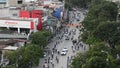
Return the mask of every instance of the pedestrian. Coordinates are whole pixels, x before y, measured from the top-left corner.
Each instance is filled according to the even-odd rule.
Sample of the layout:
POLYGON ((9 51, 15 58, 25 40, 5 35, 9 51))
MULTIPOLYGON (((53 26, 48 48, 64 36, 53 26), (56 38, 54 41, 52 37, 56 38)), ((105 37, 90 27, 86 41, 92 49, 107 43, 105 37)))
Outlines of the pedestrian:
POLYGON ((52 58, 50 61, 51 65, 53 62, 52 58))
POLYGON ((79 47, 78 45, 78 49, 79 51, 79 47))
POLYGON ((73 46, 74 44, 74 40, 72 40, 73 46))
POLYGON ((59 60, 57 56, 56 57, 56 62, 59 63, 59 60))
POLYGON ((55 44, 57 45, 57 40, 55 44))
POLYGON ((52 54, 51 56, 53 60, 54 55, 52 54))
POLYGON ((58 54, 59 56, 60 52, 58 49, 58 54))
POLYGON ((71 40, 73 40, 73 36, 72 35, 71 40))
POLYGON ((81 44, 82 49, 83 48, 83 44, 81 44))
POLYGON ((54 44, 54 48, 56 48, 56 44, 54 44))
POLYGON ((54 63, 52 63, 52 68, 54 68, 54 63))
POLYGON ((86 46, 84 46, 84 50, 86 50, 86 46))
POLYGON ((73 51, 73 46, 71 46, 71 47, 73 51))
POLYGON ((57 59, 57 63, 59 63, 59 59, 57 59))
POLYGON ((75 45, 75 49, 76 51, 76 47, 75 45))
POLYGON ((45 63, 47 63, 47 59, 45 59, 45 63))
POLYGON ((56 61, 58 59, 56 55, 56 61))
POLYGON ((55 52, 57 52, 57 49, 55 49, 55 52))
POLYGON ((50 61, 50 57, 48 57, 48 64, 50 61))
POLYGON ((67 61, 69 61, 69 55, 67 58, 67 61))
POLYGON ((49 68, 49 64, 48 63, 48 68, 49 68))
POLYGON ((43 63, 43 68, 45 68, 45 65, 43 63))
POLYGON ((73 48, 73 53, 75 53, 75 50, 73 48))

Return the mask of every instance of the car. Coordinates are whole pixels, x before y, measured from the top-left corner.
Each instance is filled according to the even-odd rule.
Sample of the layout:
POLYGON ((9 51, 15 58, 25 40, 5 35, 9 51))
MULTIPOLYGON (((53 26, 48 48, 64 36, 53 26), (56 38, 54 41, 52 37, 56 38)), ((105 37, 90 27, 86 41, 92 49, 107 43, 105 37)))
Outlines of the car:
POLYGON ((66 55, 68 53, 64 50, 63 50, 59 53, 62 55, 66 55))
POLYGON ((68 49, 67 48, 63 48, 60 54, 62 55, 66 55, 68 51, 68 49))

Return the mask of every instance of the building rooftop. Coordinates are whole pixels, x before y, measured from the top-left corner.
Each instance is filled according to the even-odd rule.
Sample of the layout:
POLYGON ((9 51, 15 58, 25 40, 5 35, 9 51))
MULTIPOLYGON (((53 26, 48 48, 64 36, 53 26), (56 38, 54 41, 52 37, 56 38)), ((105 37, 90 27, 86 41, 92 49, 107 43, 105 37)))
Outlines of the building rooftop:
POLYGON ((11 45, 16 43, 19 42, 27 42, 27 40, 19 39, 9 39, 11 40, 4 41, 0 41, 0 50, 6 49, 11 50, 9 49, 13 50, 18 48, 15 46, 11 46, 11 45))
POLYGON ((8 45, 13 44, 19 42, 27 42, 27 40, 19 39, 10 39, 6 41, 0 41, 0 45, 8 45))
POLYGON ((17 50, 19 48, 15 46, 8 46, 3 49, 8 50, 17 50))

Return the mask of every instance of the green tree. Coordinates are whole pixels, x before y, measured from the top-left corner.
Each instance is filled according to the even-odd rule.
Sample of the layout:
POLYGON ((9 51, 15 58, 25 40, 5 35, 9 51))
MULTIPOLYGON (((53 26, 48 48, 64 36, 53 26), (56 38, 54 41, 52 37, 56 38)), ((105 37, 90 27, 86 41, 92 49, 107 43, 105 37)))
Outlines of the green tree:
POLYGON ((104 58, 96 56, 92 57, 83 65, 83 68, 106 68, 107 67, 106 64, 106 60, 104 58))
POLYGON ((79 37, 79 40, 82 40, 84 42, 86 42, 87 38, 88 40, 89 32, 88 31, 84 31, 82 35, 81 34, 82 39, 79 37))
POLYGON ((31 35, 30 39, 34 45, 35 44, 40 45, 40 46, 45 47, 48 43, 47 38, 48 40, 48 38, 51 34, 51 33, 45 30, 41 31, 39 31, 31 35))
POLYGON ((25 66, 29 65, 30 62, 32 65, 38 65, 39 61, 39 58, 42 57, 43 53, 42 49, 37 45, 27 45, 27 47, 25 47, 25 49, 22 55, 21 54, 21 59, 19 61, 19 66, 20 68, 24 68, 25 66))
POLYGON ((66 3, 73 5, 71 6, 74 7, 84 8, 88 8, 88 7, 92 0, 66 0, 66 3))
POLYGON ((78 54, 77 55, 73 60, 72 65, 71 63, 71 68, 82 68, 82 65, 85 63, 87 58, 84 54, 80 53, 78 54))
POLYGON ((10 52, 5 52, 7 53, 3 56, 6 58, 10 59, 10 64, 14 64, 18 62, 17 61, 18 57, 17 59, 18 56, 16 51, 8 51, 10 52))
POLYGON ((120 44, 120 40, 119 42, 120 38, 119 36, 120 32, 119 30, 120 24, 120 23, 114 22, 111 22, 107 23, 103 23, 99 25, 96 29, 93 34, 95 38, 101 39, 103 41, 107 41, 105 42, 109 43, 110 46, 114 48, 114 46, 120 44))
POLYGON ((117 64, 113 63, 117 60, 111 55, 113 54, 111 54, 109 49, 111 49, 106 45, 104 45, 106 44, 102 42, 100 43, 96 43, 96 45, 93 45, 90 50, 83 54, 78 54, 73 60, 71 67, 74 68, 117 68, 117 66, 114 66, 117 64))
POLYGON ((29 65, 34 66, 38 65, 39 61, 39 57, 40 59, 43 55, 43 51, 40 47, 40 46, 32 44, 28 44, 30 45, 26 45, 26 47, 22 47, 19 49, 15 51, 10 52, 12 51, 6 53, 6 59, 7 57, 10 61, 10 65, 17 64, 15 65, 19 67, 17 68, 28 68, 28 66, 31 66, 29 65))
POLYGON ((97 28, 97 26, 101 23, 105 21, 115 21, 117 16, 118 11, 117 13, 117 11, 118 9, 116 4, 111 2, 106 1, 102 1, 104 2, 98 4, 92 5, 89 9, 89 11, 87 16, 83 22, 84 27, 88 30, 91 31, 92 31, 97 28))

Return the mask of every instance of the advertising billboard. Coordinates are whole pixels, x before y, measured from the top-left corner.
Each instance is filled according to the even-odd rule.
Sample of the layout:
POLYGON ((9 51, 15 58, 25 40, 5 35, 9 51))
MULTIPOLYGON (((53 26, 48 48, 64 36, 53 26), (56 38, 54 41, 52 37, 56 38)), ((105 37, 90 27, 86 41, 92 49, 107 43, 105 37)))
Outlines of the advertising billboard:
POLYGON ((31 28, 31 22, 29 21, 20 21, 8 20, 0 20, 0 27, 8 27, 19 28, 17 27, 22 28, 31 28))

